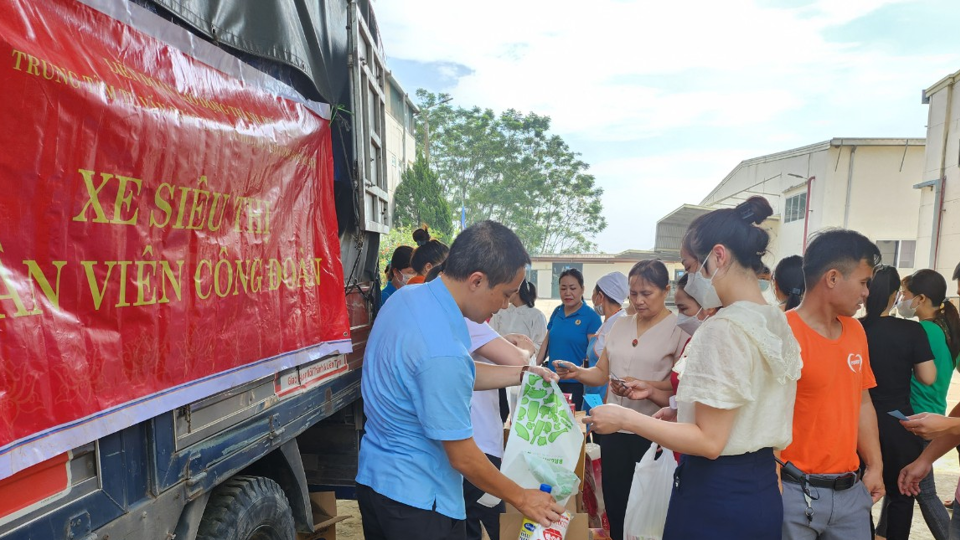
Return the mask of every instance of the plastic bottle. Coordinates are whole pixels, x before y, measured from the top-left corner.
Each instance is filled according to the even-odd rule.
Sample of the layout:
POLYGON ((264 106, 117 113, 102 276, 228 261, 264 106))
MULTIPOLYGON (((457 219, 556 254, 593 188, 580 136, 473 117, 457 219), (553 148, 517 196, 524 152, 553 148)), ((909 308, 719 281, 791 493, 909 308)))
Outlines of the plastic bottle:
MULTIPOLYGON (((530 519, 525 517, 521 524, 519 537, 518 540, 532 540, 533 535, 540 526, 539 523, 530 519)), ((540 484, 540 491, 550 494, 552 491, 552 487, 547 484, 540 484)))

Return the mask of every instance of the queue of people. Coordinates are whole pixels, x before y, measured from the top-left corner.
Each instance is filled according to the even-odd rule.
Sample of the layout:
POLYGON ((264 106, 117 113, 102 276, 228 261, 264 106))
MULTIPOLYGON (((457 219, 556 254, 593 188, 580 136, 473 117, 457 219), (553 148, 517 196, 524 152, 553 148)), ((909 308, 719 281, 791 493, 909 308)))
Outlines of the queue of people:
MULTIPOLYGON (((694 220, 683 238, 679 257, 686 272, 673 289, 667 268, 661 261, 640 261, 625 275, 615 272, 598 279, 587 305, 583 273, 569 268, 558 277, 561 302, 546 322, 536 306, 536 286, 523 277, 528 255, 510 230, 489 220, 464 230, 449 249, 420 230, 417 248, 396 249, 387 273, 389 290, 367 346, 363 390, 367 422, 357 483, 366 538, 448 538, 481 538, 481 522, 492 540, 498 540, 501 505, 479 504, 486 494, 507 501, 533 520, 546 524, 563 511, 551 499, 521 488, 497 471, 504 443, 498 389, 518 385, 527 370, 553 381, 580 407, 584 393, 600 393, 604 405, 593 407, 585 419, 601 445, 603 494, 612 538, 621 540, 634 467, 653 442, 680 454, 663 538, 840 539, 909 538, 915 500, 936 540, 960 539, 960 516, 952 520, 937 496, 932 462, 960 443, 960 404, 946 417, 946 392, 960 354, 960 315, 947 298, 947 280, 929 269, 902 278, 894 267, 883 266, 878 246, 856 231, 835 229, 814 234, 803 256, 785 257, 772 271, 761 262, 771 237, 761 225, 774 211, 763 197, 753 197, 734 208, 716 210, 694 220), (875 528, 870 509, 882 499, 881 516, 875 528), (428 283, 405 288, 414 272, 428 283), (677 315, 665 305, 672 292, 677 315)), ((952 278, 960 284, 960 264, 952 278)))

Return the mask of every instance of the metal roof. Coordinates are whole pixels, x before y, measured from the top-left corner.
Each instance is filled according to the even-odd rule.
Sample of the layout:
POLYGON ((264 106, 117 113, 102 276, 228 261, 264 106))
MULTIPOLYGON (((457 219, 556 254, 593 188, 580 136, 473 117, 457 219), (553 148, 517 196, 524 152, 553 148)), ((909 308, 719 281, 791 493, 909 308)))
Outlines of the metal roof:
POLYGON ((685 204, 660 219, 657 224, 654 250, 661 251, 679 252, 681 240, 692 221, 702 215, 709 213, 713 209, 701 206, 685 204))

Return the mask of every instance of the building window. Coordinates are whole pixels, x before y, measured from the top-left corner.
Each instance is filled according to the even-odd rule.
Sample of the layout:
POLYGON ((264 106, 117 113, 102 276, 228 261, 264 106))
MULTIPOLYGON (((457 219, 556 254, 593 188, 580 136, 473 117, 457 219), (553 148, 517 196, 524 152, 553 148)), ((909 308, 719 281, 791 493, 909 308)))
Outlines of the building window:
POLYGON ((404 114, 404 97, 400 90, 395 85, 389 84, 389 97, 387 104, 388 113, 400 123, 403 123, 405 115, 404 114))
POLYGON ((526 271, 526 275, 525 279, 530 282, 534 284, 538 289, 538 298, 543 296, 540 290, 539 285, 539 270, 535 270, 531 269, 528 264, 526 271))
POLYGON ((784 223, 788 223, 794 221, 804 219, 806 210, 806 193, 800 193, 800 194, 789 197, 786 200, 784 215, 784 223))
POLYGON ((912 269, 915 265, 916 240, 904 240, 900 241, 892 240, 882 240, 876 242, 880 251, 883 263, 900 268, 912 269))

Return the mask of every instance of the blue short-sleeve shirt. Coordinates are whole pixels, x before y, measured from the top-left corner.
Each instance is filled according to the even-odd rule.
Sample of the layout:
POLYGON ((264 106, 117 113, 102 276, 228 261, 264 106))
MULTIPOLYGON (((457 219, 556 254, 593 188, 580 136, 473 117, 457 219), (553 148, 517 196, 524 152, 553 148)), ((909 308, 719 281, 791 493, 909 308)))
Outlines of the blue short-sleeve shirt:
POLYGON ((387 285, 382 289, 381 294, 380 306, 381 308, 392 294, 398 290, 394 285, 392 281, 388 281, 387 285))
POLYGON ((475 377, 475 367, 469 351, 471 340, 461 312, 442 280, 438 279, 427 284, 404 287, 395 292, 379 313, 366 345, 361 386, 366 419, 365 432, 360 451, 357 481, 388 498, 419 509, 432 510, 454 519, 466 519, 461 476, 450 464, 442 441, 467 439, 473 436, 470 407, 475 377))
MULTIPOLYGON (((597 333, 602 323, 599 315, 591 308, 587 306, 586 302, 582 302, 580 307, 570 315, 565 314, 563 305, 558 306, 551 315, 547 327, 549 333, 548 356, 552 362, 548 364, 551 370, 555 370, 552 360, 565 360, 581 366, 586 355, 589 340, 588 336, 597 333)), ((578 382, 574 380, 565 380, 564 382, 578 382)))

